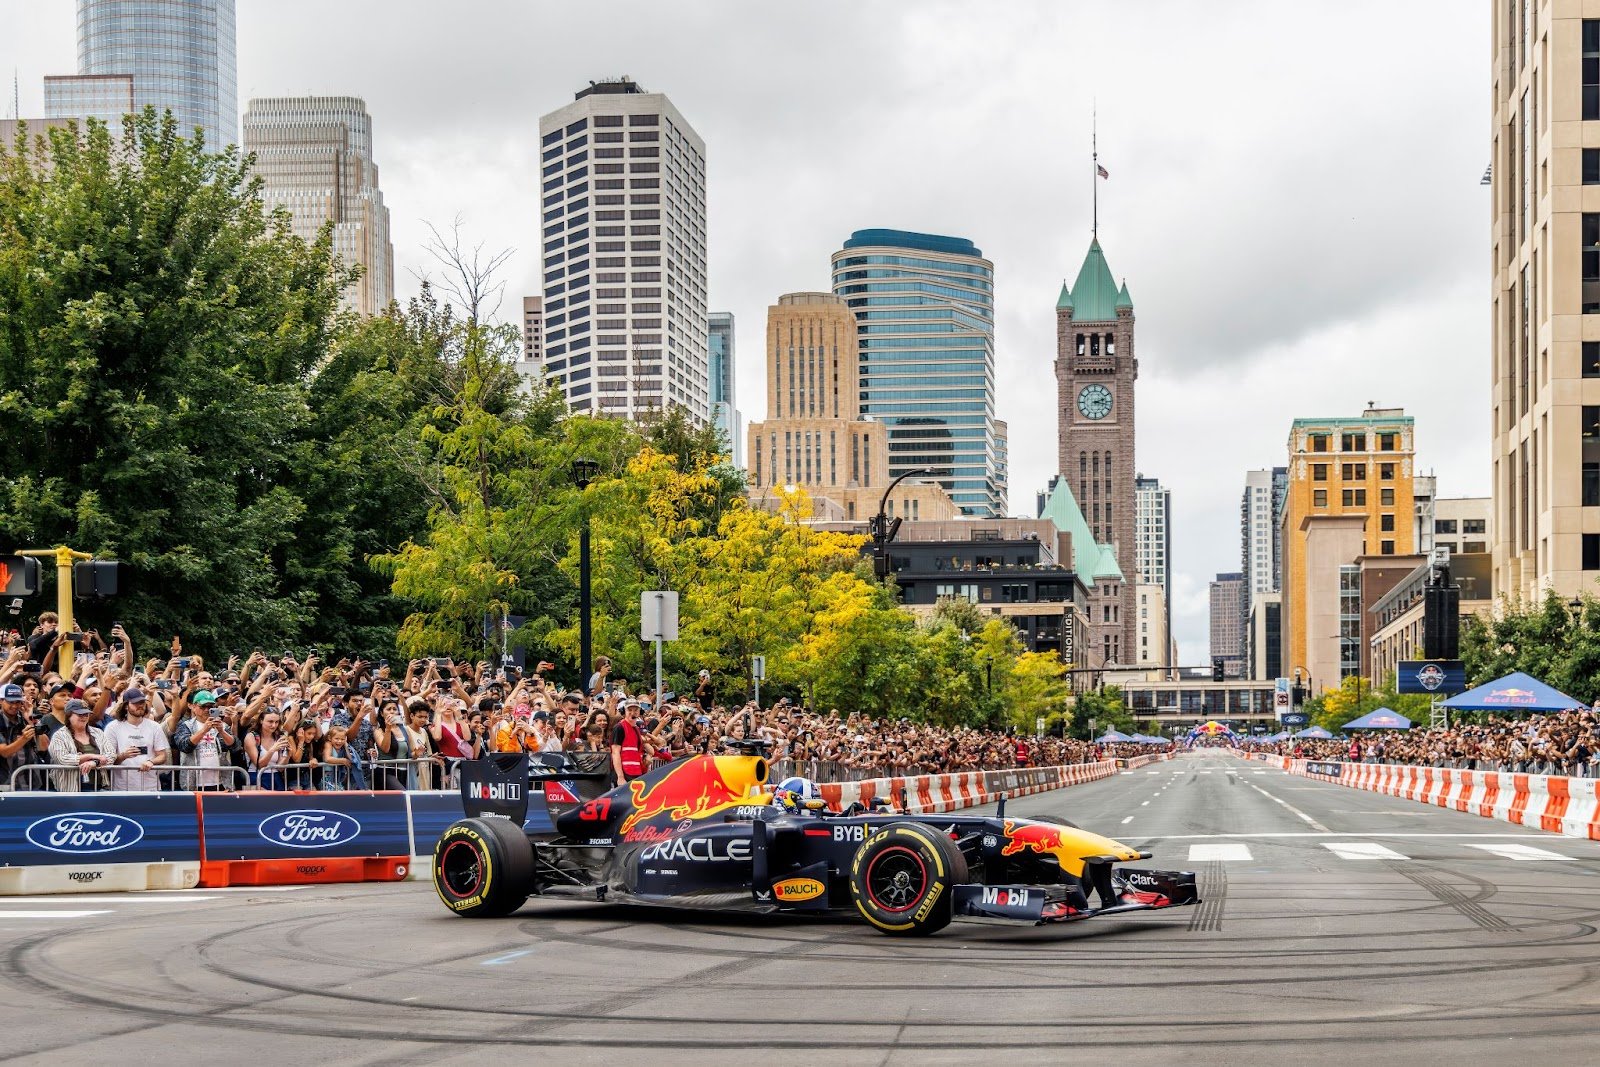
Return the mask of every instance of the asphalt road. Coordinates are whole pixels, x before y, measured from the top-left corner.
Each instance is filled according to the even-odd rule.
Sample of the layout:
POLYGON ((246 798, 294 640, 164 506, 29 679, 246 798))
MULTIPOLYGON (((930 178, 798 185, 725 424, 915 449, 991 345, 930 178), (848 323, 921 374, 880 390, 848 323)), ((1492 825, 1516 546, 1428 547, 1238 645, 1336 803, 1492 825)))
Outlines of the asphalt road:
POLYGON ((237 1055, 263 1067, 302 1063, 475 1064, 503 1062, 744 1064, 773 1056, 848 1064, 1014 1063, 1139 1062, 1452 1064, 1537 1055, 1594 1063, 1600 1015, 1600 846, 1281 773, 1222 753, 1198 753, 1096 783, 1012 802, 1013 813, 1052 813, 1157 853, 1148 866, 1200 871, 1203 906, 1039 929, 956 924, 931 940, 891 940, 853 922, 725 918, 537 901, 509 920, 465 921, 444 912, 427 883, 0 900, 0 995, 9 1007, 0 1057, 21 1062, 211 1064, 237 1055))

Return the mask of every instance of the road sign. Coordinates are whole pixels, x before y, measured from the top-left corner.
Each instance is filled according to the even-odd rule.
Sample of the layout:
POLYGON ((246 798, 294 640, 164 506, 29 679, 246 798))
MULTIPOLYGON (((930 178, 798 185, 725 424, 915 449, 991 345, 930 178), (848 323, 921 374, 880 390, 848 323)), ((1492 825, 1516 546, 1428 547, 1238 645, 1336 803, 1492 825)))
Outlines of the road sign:
POLYGON ((640 595, 641 625, 640 634, 643 641, 673 641, 678 639, 678 606, 679 594, 674 591, 643 591, 640 595))
POLYGON ((752 656, 752 678, 758 681, 765 679, 765 657, 761 655, 752 656))
POLYGON ((1274 695, 1274 708, 1279 712, 1286 711, 1291 708, 1291 699, 1290 680, 1285 677, 1275 678, 1274 695))
POLYGON ((0 556, 0 593, 8 597, 33 596, 39 591, 39 560, 30 557, 15 555, 0 556))
POLYGON ((1464 666, 1461 660, 1430 660, 1400 661, 1396 671, 1397 693, 1418 693, 1442 696, 1463 692, 1467 689, 1464 666))

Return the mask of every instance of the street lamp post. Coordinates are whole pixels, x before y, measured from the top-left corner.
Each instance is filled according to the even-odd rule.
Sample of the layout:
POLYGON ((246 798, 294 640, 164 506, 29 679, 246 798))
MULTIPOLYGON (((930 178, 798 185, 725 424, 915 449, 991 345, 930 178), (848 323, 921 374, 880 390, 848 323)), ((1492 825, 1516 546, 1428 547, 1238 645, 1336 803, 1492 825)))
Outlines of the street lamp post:
MULTIPOLYGON (((581 685, 586 695, 592 670, 591 575, 590 521, 587 508, 584 506, 579 536, 579 556, 580 664, 581 685)), ((574 483, 580 491, 585 491, 598 475, 600 465, 594 460, 581 458, 571 461, 571 472, 574 483)))
POLYGON ((891 525, 886 518, 886 507, 888 498, 896 486, 908 477, 933 475, 932 470, 922 468, 904 472, 891 482, 882 495, 879 508, 871 523, 871 534, 874 546, 874 574, 880 582, 887 581, 890 571, 888 547, 899 527, 901 519, 896 519, 891 525))

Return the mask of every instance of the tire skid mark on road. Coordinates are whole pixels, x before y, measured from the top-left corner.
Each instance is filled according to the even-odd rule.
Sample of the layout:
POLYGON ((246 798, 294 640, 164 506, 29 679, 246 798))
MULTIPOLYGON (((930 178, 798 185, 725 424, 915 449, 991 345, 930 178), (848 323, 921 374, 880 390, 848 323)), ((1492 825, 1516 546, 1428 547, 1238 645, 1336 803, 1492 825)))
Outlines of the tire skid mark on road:
POLYGON ((1387 860, 1384 865, 1417 885, 1470 920, 1476 925, 1486 930, 1507 931, 1512 929, 1512 925, 1483 906, 1481 902, 1495 895, 1498 891, 1496 887, 1476 879, 1467 879, 1479 883, 1480 895, 1471 896, 1410 861, 1387 860))
POLYGON ((1202 903, 1196 907, 1188 927, 1189 932, 1210 931, 1220 931, 1228 884, 1225 865, 1218 861, 1211 861, 1203 866, 1199 873, 1199 892, 1202 903))

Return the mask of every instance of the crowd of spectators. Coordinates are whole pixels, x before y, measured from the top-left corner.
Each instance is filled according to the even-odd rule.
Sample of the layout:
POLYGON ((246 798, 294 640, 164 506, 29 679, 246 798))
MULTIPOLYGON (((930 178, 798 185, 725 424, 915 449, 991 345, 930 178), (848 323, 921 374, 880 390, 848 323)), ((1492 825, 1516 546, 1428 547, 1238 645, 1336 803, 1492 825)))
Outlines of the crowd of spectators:
POLYGON ((1599 777, 1600 707, 1519 718, 1490 716, 1481 722, 1462 722, 1440 729, 1414 728, 1408 731, 1372 731, 1332 740, 1292 739, 1277 743, 1241 742, 1243 748, 1302 758, 1333 761, 1377 763, 1592 777, 1599 777))
POLYGON ((524 673, 513 667, 429 657, 400 662, 287 651, 272 656, 259 649, 216 663, 185 653, 178 637, 160 655, 140 659, 127 632, 62 634, 53 613, 45 613, 31 633, 0 633, 0 785, 27 791, 448 788, 456 763, 496 751, 575 752, 620 780, 691 753, 722 751, 724 738, 764 738, 775 768, 824 780, 849 780, 884 775, 1068 764, 1143 753, 1142 746, 1105 745, 1066 738, 1035 738, 816 710, 782 700, 771 706, 719 701, 709 672, 701 672, 693 694, 651 694, 615 675, 605 656, 583 689, 563 690, 550 681, 551 663, 524 673), (71 662, 59 662, 68 639, 77 645, 71 662))

